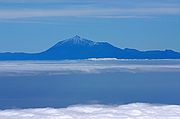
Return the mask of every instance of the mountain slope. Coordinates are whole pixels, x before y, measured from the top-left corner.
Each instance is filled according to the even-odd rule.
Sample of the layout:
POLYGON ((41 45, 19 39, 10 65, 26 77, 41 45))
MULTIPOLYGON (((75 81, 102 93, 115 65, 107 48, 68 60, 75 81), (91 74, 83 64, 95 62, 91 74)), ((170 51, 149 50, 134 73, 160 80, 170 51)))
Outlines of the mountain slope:
POLYGON ((79 59, 96 58, 113 57, 114 54, 119 52, 120 49, 115 47, 108 43, 104 42, 93 42, 93 41, 81 38, 78 36, 73 37, 73 38, 62 41, 61 41, 46 51, 40 53, 41 57, 45 58, 60 59, 79 59))
POLYGON ((73 59, 78 59, 97 58, 111 58, 130 59, 180 59, 180 53, 171 50, 159 51, 158 50, 154 51, 139 51, 135 49, 127 49, 129 48, 122 49, 115 47, 112 45, 106 42, 93 42, 93 41, 82 38, 79 36, 75 36, 75 37, 65 40, 59 42, 44 52, 31 54, 25 53, 0 53, 0 60, 54 60, 73 59))

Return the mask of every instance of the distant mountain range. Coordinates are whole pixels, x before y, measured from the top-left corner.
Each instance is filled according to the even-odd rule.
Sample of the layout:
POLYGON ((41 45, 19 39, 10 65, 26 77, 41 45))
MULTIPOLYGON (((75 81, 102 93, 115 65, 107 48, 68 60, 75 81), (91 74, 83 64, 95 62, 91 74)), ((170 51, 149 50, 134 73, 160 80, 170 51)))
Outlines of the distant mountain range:
POLYGON ((63 60, 67 59, 71 60, 78 59, 99 58, 109 58, 128 59, 180 59, 180 53, 176 52, 172 50, 166 50, 162 51, 158 50, 150 51, 141 51, 134 49, 125 48, 125 49, 118 48, 106 42, 93 42, 93 41, 82 38, 81 37, 76 35, 75 37, 65 40, 59 42, 47 50, 43 52, 37 53, 0 53, 0 60, 63 60))

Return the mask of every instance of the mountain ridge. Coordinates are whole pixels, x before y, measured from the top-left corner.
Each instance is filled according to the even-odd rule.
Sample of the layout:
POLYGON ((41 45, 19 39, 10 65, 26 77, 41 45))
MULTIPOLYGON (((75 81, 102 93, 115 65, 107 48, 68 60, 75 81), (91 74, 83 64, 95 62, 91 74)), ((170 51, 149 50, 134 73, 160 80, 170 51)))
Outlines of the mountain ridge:
POLYGON ((5 53, 0 53, 0 60, 63 60, 67 59, 72 60, 79 59, 98 58, 108 58, 127 59, 180 59, 180 53, 172 50, 165 50, 163 51, 159 50, 141 51, 134 49, 127 48, 123 49, 116 47, 112 45, 107 42, 94 42, 94 41, 83 38, 81 38, 81 37, 77 35, 73 37, 65 40, 63 40, 55 44, 55 45, 44 51, 39 53, 9 53, 11 52, 5 53))

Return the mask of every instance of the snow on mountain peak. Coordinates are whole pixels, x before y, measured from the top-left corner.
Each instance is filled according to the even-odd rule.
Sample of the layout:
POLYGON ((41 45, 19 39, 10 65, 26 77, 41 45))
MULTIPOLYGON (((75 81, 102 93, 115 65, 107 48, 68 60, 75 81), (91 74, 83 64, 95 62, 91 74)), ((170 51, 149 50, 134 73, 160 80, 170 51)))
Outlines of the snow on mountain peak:
POLYGON ((77 35, 76 35, 72 38, 77 39, 81 39, 81 37, 77 35))
POLYGON ((90 46, 96 44, 96 42, 93 42, 93 41, 82 38, 79 36, 77 35, 73 37, 72 38, 61 41, 56 45, 83 45, 88 46, 89 45, 90 46))

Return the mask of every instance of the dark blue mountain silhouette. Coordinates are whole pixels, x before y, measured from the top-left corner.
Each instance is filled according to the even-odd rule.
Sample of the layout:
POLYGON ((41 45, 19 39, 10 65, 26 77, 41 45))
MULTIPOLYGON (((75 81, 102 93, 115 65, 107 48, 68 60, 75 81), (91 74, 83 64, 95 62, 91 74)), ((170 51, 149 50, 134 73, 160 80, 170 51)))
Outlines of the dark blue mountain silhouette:
POLYGON ((115 47, 112 45, 106 42, 94 42, 90 40, 85 39, 78 36, 75 36, 75 37, 65 40, 58 42, 57 44, 45 51, 40 53, 31 53, 33 54, 27 53, 0 53, 0 60, 55 60, 74 59, 79 59, 98 58, 110 58, 129 59, 180 59, 180 53, 176 52, 172 50, 168 50, 162 51, 158 50, 150 51, 139 51, 135 49, 127 49, 129 48, 122 49, 115 47))

